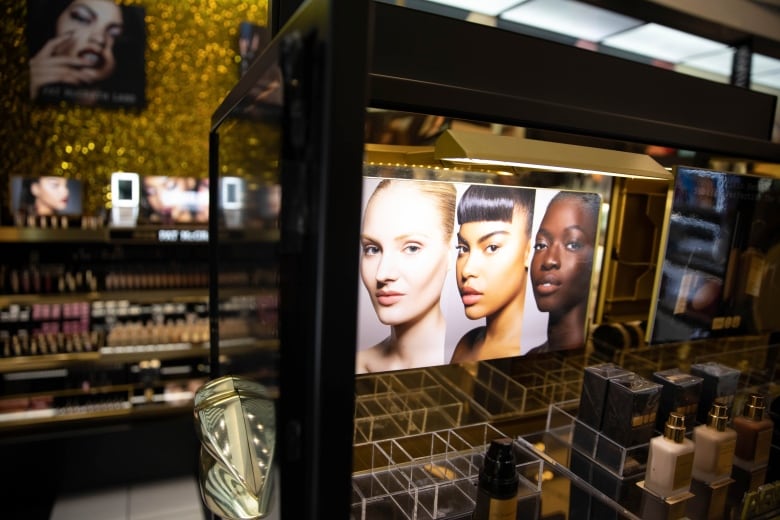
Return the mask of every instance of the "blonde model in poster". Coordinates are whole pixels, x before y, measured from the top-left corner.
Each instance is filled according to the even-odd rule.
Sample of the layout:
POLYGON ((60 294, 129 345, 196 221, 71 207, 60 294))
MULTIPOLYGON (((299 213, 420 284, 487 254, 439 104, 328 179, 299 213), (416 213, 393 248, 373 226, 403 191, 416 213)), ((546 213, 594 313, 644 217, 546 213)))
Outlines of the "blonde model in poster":
POLYGON ((549 313, 547 335, 547 342, 531 350, 527 354, 534 354, 557 350, 580 348, 584 346, 584 335, 600 204, 600 196, 592 193, 560 192, 550 201, 536 236, 530 274, 535 301, 540 311, 549 313))
POLYGON ((455 210, 456 190, 452 183, 387 179, 381 181, 369 199, 364 212, 361 239, 360 274, 379 321, 390 326, 390 333, 382 342, 357 352, 355 372, 360 373, 407 369, 446 363, 445 354, 446 321, 440 305, 441 295, 451 256, 454 252, 452 237, 455 210))
POLYGON ((466 316, 473 320, 485 318, 485 325, 472 329, 459 340, 450 361, 454 363, 520 355, 523 315, 535 195, 535 190, 502 186, 472 185, 464 193, 458 205, 457 214, 458 220, 456 278, 466 316))

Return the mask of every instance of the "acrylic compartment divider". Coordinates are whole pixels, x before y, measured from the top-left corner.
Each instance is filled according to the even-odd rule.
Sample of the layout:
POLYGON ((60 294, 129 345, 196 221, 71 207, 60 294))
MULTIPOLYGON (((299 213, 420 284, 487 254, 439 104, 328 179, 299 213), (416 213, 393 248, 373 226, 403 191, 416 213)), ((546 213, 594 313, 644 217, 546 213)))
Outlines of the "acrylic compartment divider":
POLYGON ((356 399, 354 421, 354 444, 399 437, 482 422, 494 423, 500 420, 545 413, 550 403, 575 398, 580 392, 584 362, 583 356, 563 356, 549 359, 514 358, 485 362, 362 375, 356 378, 356 399))
POLYGON ((569 513, 570 518, 600 518, 631 518, 639 513, 641 502, 641 488, 637 485, 644 477, 649 445, 645 443, 627 447, 622 446, 603 434, 580 421, 569 411, 577 409, 580 402, 576 399, 549 405, 544 439, 545 452, 581 480, 587 483, 587 487, 579 485, 570 490, 569 513), (611 498, 606 501, 602 495, 611 498))
MULTIPOLYGON (((476 502, 478 476, 489 444, 494 439, 507 437, 503 432, 486 423, 479 423, 444 430, 358 444, 353 446, 352 518, 358 520, 382 518, 395 518, 412 520, 433 519, 459 519, 470 518, 476 502)), ((519 477, 518 511, 525 518, 536 519, 540 508, 543 461, 522 443, 515 440, 512 445, 519 477)))

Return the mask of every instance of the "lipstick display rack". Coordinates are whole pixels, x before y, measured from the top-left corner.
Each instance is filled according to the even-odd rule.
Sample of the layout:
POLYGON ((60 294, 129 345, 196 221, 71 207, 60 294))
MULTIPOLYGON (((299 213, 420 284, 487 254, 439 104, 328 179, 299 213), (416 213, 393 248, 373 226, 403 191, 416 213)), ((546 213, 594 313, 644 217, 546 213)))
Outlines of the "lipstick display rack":
MULTIPOLYGON (((470 518, 476 502, 478 476, 485 452, 491 440, 508 436, 486 422, 398 438, 353 445, 352 518, 362 520, 377 518, 420 519, 461 519, 470 518)), ((521 443, 514 441, 513 448, 520 484, 518 499, 518 511, 522 518, 534 519, 539 517, 544 466, 542 460, 521 443)))

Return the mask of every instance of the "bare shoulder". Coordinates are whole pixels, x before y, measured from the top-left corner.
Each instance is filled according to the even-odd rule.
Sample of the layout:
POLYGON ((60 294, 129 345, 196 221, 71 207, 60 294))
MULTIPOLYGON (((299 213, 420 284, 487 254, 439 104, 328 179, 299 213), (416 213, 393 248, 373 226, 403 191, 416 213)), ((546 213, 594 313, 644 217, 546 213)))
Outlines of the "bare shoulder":
POLYGON ((378 370, 376 367, 381 363, 384 351, 383 344, 381 343, 371 347, 363 349, 357 352, 356 357, 355 372, 359 374, 363 373, 374 372, 378 370))
POLYGON ((458 363, 477 360, 479 352, 481 348, 485 332, 485 327, 477 327, 464 334, 457 344, 453 352, 450 363, 458 363))

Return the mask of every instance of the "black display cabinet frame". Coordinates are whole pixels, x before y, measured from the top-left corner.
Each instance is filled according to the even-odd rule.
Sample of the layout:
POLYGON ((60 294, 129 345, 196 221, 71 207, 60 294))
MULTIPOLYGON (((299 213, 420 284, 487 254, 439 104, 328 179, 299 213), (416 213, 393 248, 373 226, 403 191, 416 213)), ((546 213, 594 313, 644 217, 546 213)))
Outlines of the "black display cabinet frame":
MULTIPOLYGON (((231 112, 240 108, 270 67, 282 64, 284 88, 282 167, 283 208, 281 217, 279 460, 281 476, 281 513, 284 518, 347 518, 351 475, 352 421, 354 402, 354 351, 357 310, 355 287, 357 278, 363 124, 366 107, 435 114, 638 143, 652 144, 750 160, 780 162, 780 145, 770 141, 776 101, 774 97, 507 31, 377 2, 351 3, 316 0, 303 3, 276 32, 273 42, 219 106, 212 119, 212 182, 217 176, 215 151, 219 128, 231 112), (297 38, 301 47, 291 55, 290 47, 297 38)), ((219 243, 214 239, 212 246, 212 276, 219 261, 219 243)), ((275 2, 276 13, 292 12, 291 3, 275 2)), ((212 362, 218 366, 219 346, 212 342, 212 362)), ((215 324, 211 338, 219 337, 215 324)))

